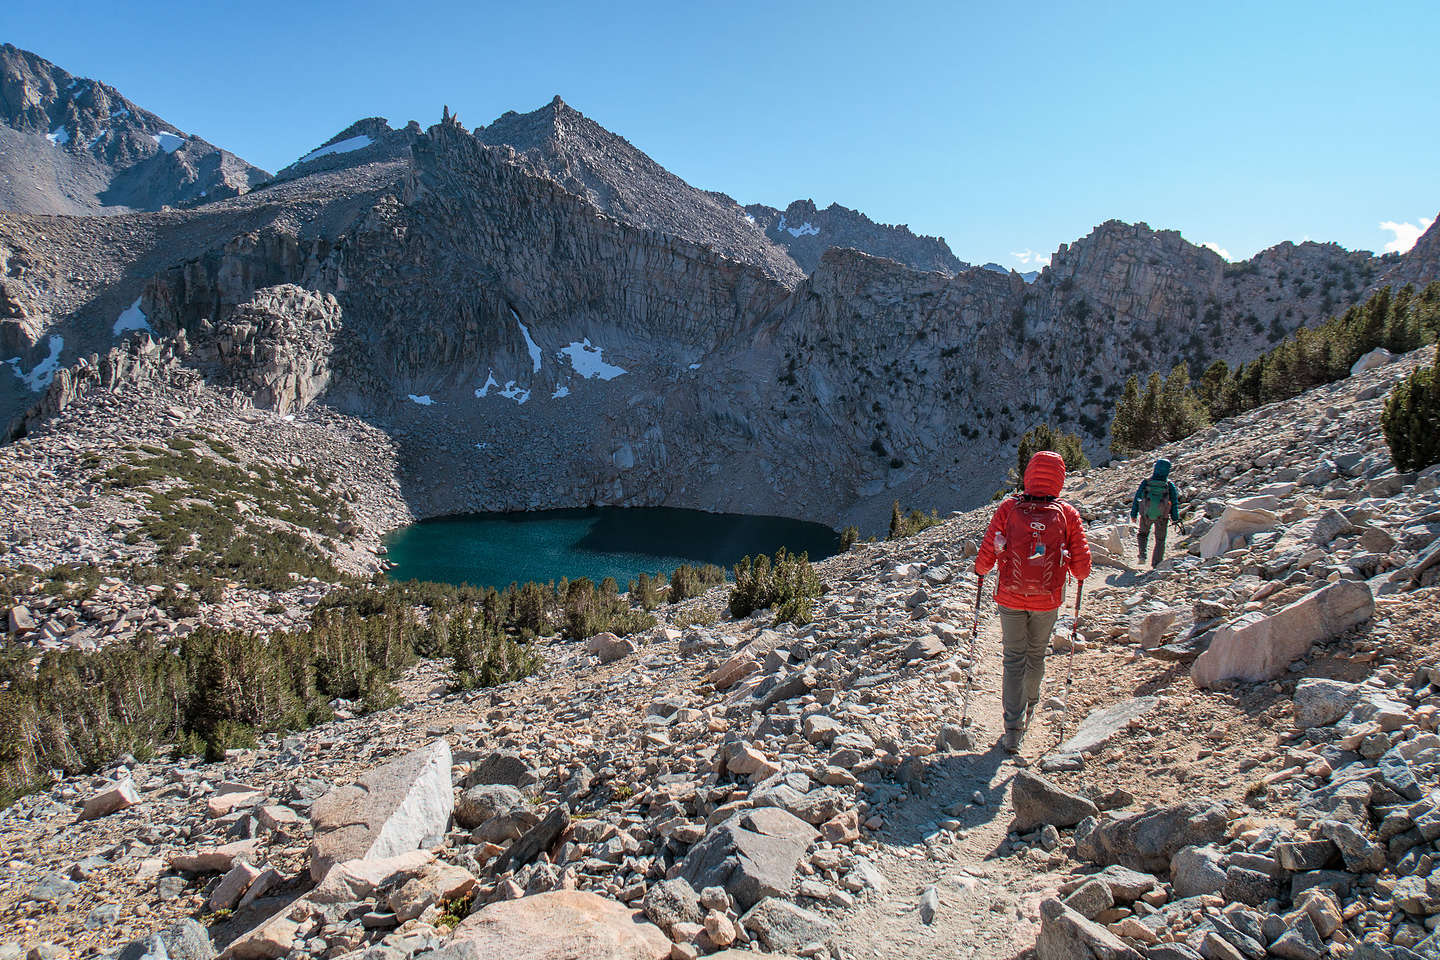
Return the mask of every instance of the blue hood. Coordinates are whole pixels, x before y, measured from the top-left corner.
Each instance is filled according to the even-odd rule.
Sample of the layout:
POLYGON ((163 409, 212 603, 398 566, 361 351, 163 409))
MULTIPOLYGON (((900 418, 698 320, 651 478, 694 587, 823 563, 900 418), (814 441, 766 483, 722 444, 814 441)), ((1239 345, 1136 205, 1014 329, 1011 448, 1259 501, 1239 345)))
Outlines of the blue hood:
POLYGON ((1153 472, 1153 478, 1162 480, 1167 479, 1172 467, 1171 461, 1163 458, 1156 461, 1153 472))

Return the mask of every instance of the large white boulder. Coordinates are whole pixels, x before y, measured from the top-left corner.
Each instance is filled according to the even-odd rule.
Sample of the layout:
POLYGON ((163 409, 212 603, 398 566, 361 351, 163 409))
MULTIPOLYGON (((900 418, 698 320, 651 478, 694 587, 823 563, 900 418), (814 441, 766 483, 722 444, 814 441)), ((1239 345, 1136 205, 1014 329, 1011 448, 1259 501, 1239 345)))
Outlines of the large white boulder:
POLYGON ((466 918, 455 930, 449 943, 437 955, 449 960, 486 960, 503 957, 507 960, 663 960, 671 956, 671 941, 659 928, 646 920, 644 914, 590 892, 562 890, 491 903, 466 918))
POLYGON ((1272 529, 1279 523, 1278 515, 1269 509, 1250 508, 1229 504, 1225 508, 1220 518, 1205 532, 1198 545, 1201 556, 1208 559, 1228 552, 1237 538, 1272 529))
POLYGON ((1254 611, 1219 629, 1209 648, 1197 658, 1191 669, 1192 680, 1199 686, 1207 687, 1226 679, 1253 681, 1270 679, 1282 675, 1290 663, 1306 654, 1314 643, 1337 635, 1370 619, 1374 610, 1373 595, 1369 586, 1363 582, 1342 580, 1315 591, 1268 616, 1254 611))
POLYGON ((1378 347, 1366 353, 1353 364, 1350 371, 1352 376, 1386 365, 1394 361, 1395 357, 1391 352, 1382 347, 1378 347))
POLYGON ((346 861, 390 857, 418 849, 426 838, 442 838, 448 829, 454 803, 451 776, 452 755, 448 742, 441 739, 365 774, 356 784, 337 788, 314 802, 310 813, 315 838, 309 850, 311 877, 319 882, 335 864, 346 861))

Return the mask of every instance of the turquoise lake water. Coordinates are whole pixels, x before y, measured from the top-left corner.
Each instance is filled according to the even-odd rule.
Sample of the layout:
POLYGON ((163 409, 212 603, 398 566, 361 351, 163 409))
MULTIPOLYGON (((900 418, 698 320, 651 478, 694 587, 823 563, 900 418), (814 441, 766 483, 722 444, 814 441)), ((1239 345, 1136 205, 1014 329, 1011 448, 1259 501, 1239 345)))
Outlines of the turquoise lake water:
POLYGON ((772 517, 713 513, 669 508, 589 508, 533 512, 475 514, 426 520, 404 527, 385 538, 389 559, 396 565, 388 574, 395 580, 420 579, 501 589, 513 582, 535 581, 539 583, 587 577, 597 583, 607 576, 615 577, 622 589, 641 572, 669 574, 678 565, 712 563, 728 568, 746 555, 771 554, 782 546, 795 553, 806 551, 813 561, 832 555, 839 549, 839 534, 822 524, 772 517))

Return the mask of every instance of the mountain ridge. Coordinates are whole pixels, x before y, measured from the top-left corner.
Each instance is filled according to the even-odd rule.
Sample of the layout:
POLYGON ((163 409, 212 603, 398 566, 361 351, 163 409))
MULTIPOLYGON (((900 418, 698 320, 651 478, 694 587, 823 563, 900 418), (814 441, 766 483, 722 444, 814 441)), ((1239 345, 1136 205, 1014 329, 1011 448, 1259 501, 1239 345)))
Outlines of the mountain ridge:
POLYGON ((269 174, 197 136, 188 135, 101 82, 75 76, 43 58, 7 43, 0 46, 0 146, 10 159, 0 183, 0 209, 34 213, 85 214, 156 209, 239 195, 269 178, 269 174))

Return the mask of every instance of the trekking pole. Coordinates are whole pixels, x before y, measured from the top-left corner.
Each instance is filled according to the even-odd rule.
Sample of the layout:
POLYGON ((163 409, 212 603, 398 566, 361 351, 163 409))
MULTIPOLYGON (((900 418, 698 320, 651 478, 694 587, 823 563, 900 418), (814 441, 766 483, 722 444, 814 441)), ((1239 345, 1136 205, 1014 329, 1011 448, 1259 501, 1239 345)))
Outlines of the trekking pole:
POLYGON ((978 634, 984 579, 983 575, 977 578, 977 589, 972 636, 972 645, 969 654, 971 665, 966 671, 966 684, 962 706, 962 716, 960 724, 962 729, 968 727, 968 709, 970 701, 974 670, 978 654, 978 634))
POLYGON ((1063 743, 1066 724, 1068 720, 1068 707, 1073 675, 1073 663, 1078 633, 1078 623, 1081 607, 1081 602, 1083 594, 1084 580, 1077 578, 1077 591, 1074 618, 1072 624, 1070 647, 1067 663, 1067 671, 1060 725, 1060 742, 1063 743))

